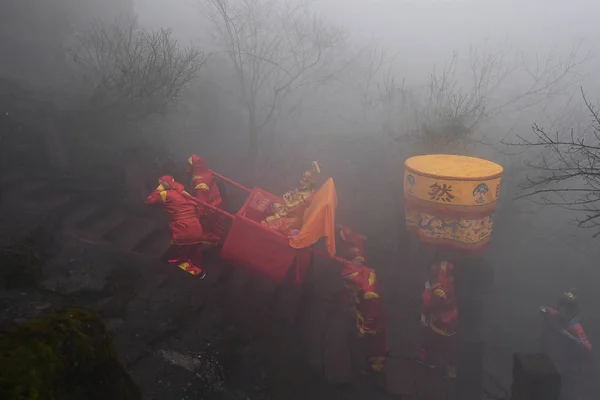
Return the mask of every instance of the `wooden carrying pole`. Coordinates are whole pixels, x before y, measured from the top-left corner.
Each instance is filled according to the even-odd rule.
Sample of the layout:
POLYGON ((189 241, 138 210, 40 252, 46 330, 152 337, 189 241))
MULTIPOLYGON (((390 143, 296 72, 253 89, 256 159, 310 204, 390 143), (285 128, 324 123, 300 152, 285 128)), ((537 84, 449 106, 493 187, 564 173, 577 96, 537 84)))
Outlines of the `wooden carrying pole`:
POLYGON ((252 191, 248 188, 226 177, 211 170, 210 171, 211 173, 218 178, 230 184, 248 192, 250 192, 252 191))

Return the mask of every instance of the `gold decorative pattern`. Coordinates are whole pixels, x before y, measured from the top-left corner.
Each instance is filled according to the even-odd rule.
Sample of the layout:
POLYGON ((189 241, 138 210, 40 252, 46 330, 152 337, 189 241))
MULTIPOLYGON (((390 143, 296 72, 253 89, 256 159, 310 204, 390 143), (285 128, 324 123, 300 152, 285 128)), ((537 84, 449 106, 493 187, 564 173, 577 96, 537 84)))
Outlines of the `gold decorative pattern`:
POLYGON ((411 209, 406 209, 406 225, 408 230, 417 234, 422 241, 434 244, 449 245, 466 249, 476 249, 485 247, 490 240, 493 226, 493 219, 490 215, 477 219, 469 219, 448 217, 444 217, 411 209))
POLYGON ((500 190, 501 178, 504 169, 499 165, 490 161, 472 157, 449 155, 427 155, 409 158, 405 163, 404 180, 404 195, 406 206, 406 221, 407 229, 417 234, 422 241, 438 245, 447 245, 464 249, 476 249, 483 248, 488 244, 491 237, 493 222, 492 214, 495 209, 500 190))

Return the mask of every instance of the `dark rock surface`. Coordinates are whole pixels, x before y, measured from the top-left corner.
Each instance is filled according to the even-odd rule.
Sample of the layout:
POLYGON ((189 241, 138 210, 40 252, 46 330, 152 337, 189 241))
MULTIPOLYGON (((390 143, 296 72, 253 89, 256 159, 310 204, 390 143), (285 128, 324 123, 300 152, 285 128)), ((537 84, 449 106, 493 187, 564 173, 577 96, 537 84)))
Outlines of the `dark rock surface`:
POLYGON ((0 293, 1 323, 5 327, 61 306, 84 306, 101 314, 112 335, 118 355, 140 389, 143 399, 167 400, 172 399, 333 399, 385 398, 382 390, 355 374, 350 378, 352 367, 348 358, 340 363, 330 359, 311 365, 307 356, 330 357, 344 353, 342 341, 331 355, 323 349, 324 343, 301 340, 303 332, 313 332, 312 336, 336 341, 327 327, 343 327, 343 319, 333 323, 324 323, 321 317, 337 312, 331 297, 335 291, 316 290, 330 274, 313 279, 320 284, 304 292, 309 298, 302 298, 302 293, 289 287, 277 288, 250 275, 244 270, 234 269, 209 256, 207 263, 208 277, 203 281, 159 261, 159 255, 169 246, 161 216, 147 215, 148 224, 127 222, 140 217, 110 202, 102 202, 101 196, 73 190, 73 183, 44 178, 24 180, 18 177, 3 177, 11 180, 10 189, 0 205, 0 230, 3 234, 0 248, 5 249, 15 245, 28 256, 10 262, 16 272, 33 278, 0 293), (71 193, 68 203, 55 202, 57 192, 71 193), (328 375, 335 379, 342 373, 345 383, 324 380, 324 365, 328 375), (316 298, 318 312, 304 311, 316 298), (23 268, 31 259, 36 260, 34 269, 23 268), (154 230, 147 228, 155 222, 154 230))

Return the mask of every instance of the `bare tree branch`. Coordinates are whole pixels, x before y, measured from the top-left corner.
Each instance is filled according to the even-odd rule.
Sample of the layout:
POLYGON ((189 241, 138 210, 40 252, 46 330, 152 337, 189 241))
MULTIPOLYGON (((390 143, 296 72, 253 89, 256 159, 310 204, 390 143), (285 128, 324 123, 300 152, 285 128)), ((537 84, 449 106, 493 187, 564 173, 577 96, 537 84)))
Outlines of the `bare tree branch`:
POLYGON ((133 20, 108 24, 97 22, 92 24, 88 30, 73 37, 67 49, 75 76, 83 85, 83 94, 88 100, 79 104, 95 112, 115 112, 129 119, 140 119, 152 114, 164 113, 173 102, 177 100, 183 88, 194 78, 205 62, 205 56, 196 48, 182 48, 168 29, 148 30, 139 27, 133 20))
POLYGON ((298 107, 298 98, 307 93, 309 88, 325 84, 332 80, 346 67, 345 63, 340 64, 337 59, 338 49, 346 40, 346 32, 310 12, 307 3, 303 1, 295 4, 278 0, 201 0, 199 4, 203 15, 211 22, 216 34, 232 64, 241 88, 244 105, 249 115, 249 152, 253 161, 256 161, 260 135, 284 110, 284 103, 292 98, 296 100, 294 107, 298 107))
MULTIPOLYGON (((540 204, 557 206, 572 211, 580 212, 586 216, 577 218, 576 222, 579 227, 588 228, 600 228, 600 112, 596 108, 586 97, 582 88, 581 90, 582 98, 591 120, 590 128, 577 132, 572 129, 564 134, 557 132, 551 134, 536 124, 532 128, 536 139, 530 140, 520 137, 518 143, 509 143, 509 145, 530 148, 538 148, 542 150, 540 160, 529 164, 533 168, 540 174, 534 177, 528 176, 521 185, 527 192, 518 198, 541 198, 540 204)), ((600 230, 593 237, 600 235, 600 230)))
MULTIPOLYGON (((374 102, 368 103, 380 111, 378 118, 383 120, 384 129, 397 140, 412 141, 423 146, 428 151, 445 151, 472 143, 486 144, 486 137, 474 138, 475 128, 496 118, 508 109, 519 111, 541 104, 556 96, 566 94, 582 79, 577 69, 589 59, 589 55, 580 56, 580 45, 576 45, 566 57, 560 58, 551 53, 544 58, 536 57, 533 69, 523 55, 518 54, 512 59, 507 59, 504 47, 496 51, 486 43, 482 50, 471 45, 466 65, 460 62, 459 54, 455 52, 447 64, 441 68, 434 67, 425 86, 408 88, 396 81, 379 73, 377 81, 383 88, 384 98, 393 103, 374 102), (512 81, 517 87, 512 87, 512 81)), ((370 85, 374 79, 370 75, 367 81, 370 85)))

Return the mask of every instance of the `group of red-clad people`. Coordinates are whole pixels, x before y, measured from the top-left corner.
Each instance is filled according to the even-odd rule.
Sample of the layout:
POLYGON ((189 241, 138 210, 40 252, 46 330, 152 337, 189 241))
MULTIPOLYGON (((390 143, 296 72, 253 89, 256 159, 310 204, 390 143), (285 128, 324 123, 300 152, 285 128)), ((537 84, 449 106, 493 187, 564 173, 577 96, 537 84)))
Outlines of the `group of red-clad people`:
MULTIPOLYGON (((340 245, 340 256, 350 261, 343 268, 341 274, 347 289, 346 297, 356 309, 356 324, 358 336, 364 337, 367 363, 372 371, 379 372, 384 370, 387 350, 386 341, 386 314, 379 289, 376 271, 366 265, 365 238, 354 232, 349 227, 337 226, 340 245)), ((421 321, 426 328, 421 350, 417 361, 430 367, 434 367, 442 363, 446 365, 448 378, 456 378, 456 338, 458 330, 458 313, 454 293, 454 284, 452 275, 453 265, 445 261, 441 260, 430 266, 430 276, 422 296, 423 301, 421 321)))
MULTIPOLYGON (((169 218, 169 225, 172 235, 172 244, 167 253, 168 262, 191 274, 204 278, 206 274, 203 269, 203 251, 220 243, 226 233, 223 218, 215 209, 224 207, 224 203, 214 177, 202 158, 193 155, 188 159, 189 167, 191 194, 186 191, 184 185, 175 181, 172 176, 163 176, 159 178, 159 185, 149 196, 145 203, 149 205, 159 205, 165 210, 169 218)), ((346 288, 345 296, 356 309, 358 335, 366 339, 368 364, 373 371, 383 371, 386 350, 385 337, 385 318, 375 270, 366 266, 366 256, 364 246, 365 238, 357 234, 347 227, 338 226, 338 239, 341 247, 340 256, 348 260, 341 272, 346 288)))
POLYGON ((439 365, 444 365, 446 370, 446 377, 451 378, 456 378, 457 374, 456 360, 458 347, 457 336, 459 329, 459 318, 454 286, 454 265, 444 260, 438 260, 429 267, 429 274, 422 296, 421 324, 425 327, 422 345, 417 361, 422 364, 432 368, 439 365))
MULTIPOLYGON (((202 158, 194 155, 188 158, 191 194, 171 176, 159 177, 159 185, 146 200, 147 205, 161 205, 169 216, 169 225, 172 235, 172 244, 167 253, 168 262, 193 275, 203 278, 203 251, 220 243, 226 233, 225 217, 216 210, 225 206, 214 176, 202 158)), ((364 339, 368 368, 376 372, 384 371, 386 354, 386 314, 381 297, 376 271, 368 266, 365 248, 365 238, 346 226, 336 225, 336 232, 339 256, 347 261, 340 272, 345 288, 343 299, 356 311, 356 334, 364 339)), ((455 266, 451 263, 440 258, 429 267, 429 275, 422 296, 421 322, 424 328, 423 342, 417 361, 428 367, 444 367, 447 377, 454 378, 458 375, 456 365, 459 325, 459 315, 455 295, 453 271, 455 266)), ((577 317, 577 301, 574 291, 569 291, 561 298, 558 309, 541 307, 547 322, 546 349, 563 373, 569 391, 576 391, 578 379, 588 367, 591 359, 591 347, 577 317)))
POLYGON ((188 160, 188 172, 191 176, 190 183, 193 196, 186 191, 184 185, 175 181, 172 176, 163 176, 159 178, 159 185, 149 196, 145 203, 149 205, 158 205, 164 208, 169 218, 169 226, 172 236, 171 245, 166 255, 169 263, 176 265, 183 270, 202 279, 206 275, 203 269, 203 251, 207 248, 216 246, 223 239, 224 231, 224 222, 222 216, 213 209, 205 206, 201 201, 217 209, 222 209, 224 205, 218 186, 212 173, 202 158, 192 155, 188 160))
MULTIPOLYGON (((341 274, 346 287, 345 299, 355 308, 357 334, 364 339, 368 366, 372 371, 379 372, 384 370, 387 350, 386 341, 386 314, 379 287, 376 270, 367 266, 365 247, 365 238, 348 227, 337 225, 338 236, 336 242, 340 244, 338 254, 349 262, 344 265, 341 274)), ((459 328, 458 311, 455 296, 453 271, 454 265, 440 258, 429 267, 429 277, 422 295, 422 306, 421 321, 425 328, 422 345, 417 361, 429 367, 445 366, 447 378, 456 378, 457 335, 459 328)))
MULTIPOLYGON (((172 244, 167 253, 168 262, 191 274, 202 278, 206 275, 203 269, 203 251, 208 248, 217 246, 226 234, 223 216, 214 209, 223 209, 224 203, 214 177, 204 160, 193 154, 188 160, 189 168, 191 194, 186 191, 184 185, 175 181, 172 176, 163 176, 159 178, 159 185, 149 196, 145 203, 149 205, 159 205, 165 210, 169 218, 169 225, 172 235, 172 244)), ((386 353, 386 317, 375 270, 367 266, 365 247, 365 238, 348 227, 339 225, 336 228, 339 247, 338 255, 347 261, 342 268, 341 275, 344 282, 345 290, 343 297, 356 312, 356 330, 359 337, 364 338, 368 367, 373 371, 380 372, 384 370, 386 353)), ((451 286, 451 277, 435 280, 432 295, 424 296, 426 313, 431 326, 437 333, 441 321, 447 321, 448 326, 457 324, 448 320, 446 308, 454 307, 453 290, 451 286), (438 299, 441 292, 448 293, 444 303, 438 299)), ((449 329, 444 337, 451 337, 455 332, 449 329)), ((435 343, 434 339, 427 343, 435 343)), ((430 354, 423 350, 422 354, 430 354)), ((444 265, 443 270, 449 269, 444 265)))
MULTIPOLYGON (((421 348, 416 361, 428 368, 443 368, 446 378, 457 378, 458 339, 460 320, 455 291, 454 265, 443 258, 442 253, 436 253, 437 260, 429 266, 428 276, 422 296, 421 322, 423 329, 421 348)), ((373 371, 380 371, 384 369, 386 353, 386 317, 375 270, 366 266, 365 238, 357 234, 347 227, 338 226, 338 238, 336 242, 340 243, 340 256, 350 261, 342 270, 342 277, 345 282, 357 315, 357 329, 358 335, 365 338, 368 364, 373 371)), ((592 363, 592 347, 578 318, 578 300, 574 290, 565 293, 559 298, 558 308, 540 307, 544 317, 542 352, 548 354, 560 371, 563 384, 562 399, 582 399, 585 390, 582 384, 591 371, 592 363)))
POLYGON ((365 349, 367 360, 367 365, 373 372, 383 372, 385 365, 386 349, 386 317, 377 279, 376 271, 366 265, 365 238, 346 227, 338 225, 337 230, 339 249, 338 253, 340 257, 349 261, 342 269, 341 274, 346 290, 343 294, 346 302, 356 310, 356 327, 358 336, 365 339, 365 349))
MULTIPOLYGON (((365 346, 368 364, 372 371, 380 372, 384 370, 387 350, 386 343, 386 314, 379 290, 376 271, 366 265, 365 239, 347 227, 338 226, 340 248, 340 256, 350 261, 342 270, 342 276, 355 307, 357 316, 357 333, 366 340, 365 346)), ((425 328, 422 345, 417 361, 429 367, 445 366, 447 378, 456 378, 457 335, 459 328, 458 311, 455 296, 453 272, 454 265, 441 259, 429 266, 429 277, 422 295, 422 306, 421 321, 425 328)))

